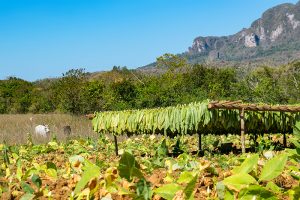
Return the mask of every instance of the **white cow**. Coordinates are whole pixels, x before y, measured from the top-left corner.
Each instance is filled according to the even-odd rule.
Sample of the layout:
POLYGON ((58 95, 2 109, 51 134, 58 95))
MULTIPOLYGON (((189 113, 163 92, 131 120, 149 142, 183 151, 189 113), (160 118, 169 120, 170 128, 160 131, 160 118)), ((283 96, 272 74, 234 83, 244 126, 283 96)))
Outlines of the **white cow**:
POLYGON ((37 125, 35 128, 35 134, 39 136, 46 137, 47 137, 50 131, 48 125, 37 125))

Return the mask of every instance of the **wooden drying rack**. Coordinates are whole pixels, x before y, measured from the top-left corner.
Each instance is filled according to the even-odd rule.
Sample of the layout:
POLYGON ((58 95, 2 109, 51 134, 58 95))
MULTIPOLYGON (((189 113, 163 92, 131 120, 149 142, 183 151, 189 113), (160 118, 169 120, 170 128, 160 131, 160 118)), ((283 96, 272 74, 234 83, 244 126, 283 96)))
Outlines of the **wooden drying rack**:
MULTIPOLYGON (((241 136, 241 140, 242 152, 245 153, 245 128, 244 111, 263 111, 286 112, 290 112, 294 113, 296 112, 300 112, 300 106, 296 106, 278 105, 267 105, 247 104, 244 103, 240 100, 236 101, 213 101, 209 103, 208 108, 209 109, 220 109, 235 110, 239 110, 240 112, 240 116, 241 136)), ((285 130, 283 134, 284 136, 283 142, 285 147, 286 147, 286 135, 285 130)), ((199 140, 201 141, 200 137, 199 140)))
MULTIPOLYGON (((245 153, 245 122, 244 118, 245 114, 244 111, 265 111, 286 112, 292 112, 290 113, 300 112, 300 106, 275 105, 266 105, 250 104, 246 104, 244 103, 240 100, 236 101, 213 101, 208 104, 208 109, 218 109, 235 110, 239 110, 240 114, 241 139, 242 153, 245 153)), ((118 155, 118 151, 117 138, 118 137, 114 136, 116 155, 118 155)), ((95 116, 95 114, 89 114, 85 115, 88 119, 93 119, 95 116)), ((201 132, 199 135, 199 150, 201 150, 201 132)), ((284 137, 284 146, 286 146, 286 134, 285 132, 283 133, 284 137)))

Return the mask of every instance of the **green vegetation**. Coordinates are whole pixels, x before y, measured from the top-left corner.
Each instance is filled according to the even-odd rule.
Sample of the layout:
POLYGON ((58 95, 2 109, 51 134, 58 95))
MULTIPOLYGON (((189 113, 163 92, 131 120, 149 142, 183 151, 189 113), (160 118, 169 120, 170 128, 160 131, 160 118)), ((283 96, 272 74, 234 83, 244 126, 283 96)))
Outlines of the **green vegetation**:
MULTIPOLYGON (((282 151, 272 151, 267 148, 255 153, 249 153, 241 155, 229 154, 219 154, 215 152, 222 153, 221 146, 229 140, 234 142, 235 147, 238 136, 231 135, 225 136, 205 136, 205 155, 200 158, 192 154, 193 150, 197 148, 197 139, 193 136, 176 137, 172 139, 153 135, 144 135, 119 143, 121 157, 115 157, 114 152, 114 145, 105 135, 101 134, 98 139, 86 139, 70 140, 65 143, 60 143, 54 140, 42 145, 34 145, 30 142, 24 145, 9 146, 5 144, 0 144, 0 197, 4 199, 56 199, 60 198, 71 199, 101 199, 105 200, 118 199, 153 199, 157 200, 188 199, 299 199, 299 190, 300 166, 299 162, 300 136, 300 122, 295 127, 294 134, 289 140, 294 144, 296 149, 286 149, 282 151), (176 154, 177 150, 181 151, 180 155, 176 154)), ((270 145, 273 145, 273 139, 279 135, 273 135, 270 145)), ((258 138, 265 141, 266 136, 258 138)), ((248 146, 255 145, 248 142, 248 146)))
MULTIPOLYGON (((227 133, 231 133, 240 134, 239 110, 208 110, 208 100, 200 103, 191 103, 187 105, 178 105, 175 107, 171 107, 151 109, 120 111, 97 112, 93 122, 94 131, 100 133, 112 133, 116 135, 120 135, 125 134, 129 135, 138 134, 146 134, 163 133, 166 135, 173 137, 177 135, 193 134, 197 133, 208 134, 208 133, 221 135, 227 133)), ((246 111, 245 115, 247 127, 247 131, 254 134, 273 133, 280 133, 292 132, 296 119, 300 119, 300 113, 287 113, 266 111, 264 112, 256 112, 246 111)))
MULTIPOLYGON (((22 115, 24 123, 31 123, 23 130, 28 130, 27 144, 10 146, 6 142, 0 143, 0 198, 5 199, 57 199, 62 197, 72 199, 97 199, 106 200, 117 199, 154 200, 210 199, 299 199, 300 189, 300 130, 299 113, 259 112, 244 112, 247 130, 245 147, 248 153, 238 154, 241 150, 239 135, 239 119, 237 111, 219 110, 207 110, 207 99, 240 99, 246 102, 258 102, 276 104, 299 104, 300 63, 295 63, 277 68, 262 67, 247 71, 236 68, 212 68, 199 65, 192 65, 177 56, 167 54, 157 59, 158 73, 152 75, 124 68, 114 67, 113 71, 95 74, 85 73, 83 69, 70 70, 58 79, 37 81, 32 83, 13 77, 0 81, 0 113, 47 113, 54 112, 78 114, 97 112, 93 122, 94 131, 99 132, 99 137, 80 139, 60 138, 53 134, 53 139, 44 144, 33 144, 31 132, 34 124, 44 120, 37 115, 33 118, 28 115, 22 115), (104 134, 109 132, 118 135, 138 135, 119 142, 119 157, 115 155, 115 144, 104 134), (202 142, 203 151, 198 151, 198 138, 194 133, 203 133, 202 142), (293 135, 289 134, 286 148, 282 133, 294 131, 293 135), (165 135, 154 135, 154 133, 164 133, 165 135)), ((74 131, 82 128, 87 121, 81 124, 78 120, 83 118, 65 115, 60 118, 56 115, 51 116, 61 124, 54 131, 61 131, 61 127, 71 122, 78 126, 74 131)), ((16 121, 17 115, 2 115, 5 121, 10 116, 16 121)), ((8 137, 13 135, 4 134, 8 137)))
POLYGON ((49 113, 54 112, 78 114, 91 113, 95 111, 118 110, 150 108, 171 106, 209 99, 227 100, 232 100, 240 99, 246 102, 258 102, 276 104, 299 103, 300 99, 300 63, 298 62, 277 68, 263 67, 258 68, 248 71, 242 68, 232 68, 234 67, 219 68, 188 64, 185 60, 173 55, 167 54, 157 59, 157 73, 152 74, 141 71, 131 70, 125 68, 114 67, 112 71, 95 74, 85 73, 83 69, 70 70, 60 78, 42 80, 31 83, 14 77, 10 77, 5 80, 0 80, 0 113, 49 113))

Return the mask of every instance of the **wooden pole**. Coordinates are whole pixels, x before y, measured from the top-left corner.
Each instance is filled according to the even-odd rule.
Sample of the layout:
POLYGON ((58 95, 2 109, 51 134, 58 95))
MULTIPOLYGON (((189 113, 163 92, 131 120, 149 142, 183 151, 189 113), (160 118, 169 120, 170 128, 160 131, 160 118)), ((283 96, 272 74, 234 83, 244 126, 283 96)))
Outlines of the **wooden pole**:
POLYGON ((254 138, 255 142, 254 140, 255 144, 255 147, 259 146, 258 145, 257 140, 258 136, 257 133, 254 133, 254 138))
POLYGON ((244 109, 241 109, 240 112, 240 117, 241 133, 241 141, 242 153, 245 153, 245 129, 244 114, 244 109))
POLYGON ((201 137, 201 132, 199 132, 198 135, 198 143, 199 153, 202 149, 202 145, 201 142, 202 144, 201 137))
POLYGON ((210 102, 208 106, 208 109, 227 109, 240 110, 242 109, 250 111, 269 111, 288 112, 300 112, 300 106, 296 106, 278 105, 279 106, 265 105, 247 104, 239 103, 239 101, 234 101, 232 102, 210 102))
POLYGON ((286 118, 284 117, 284 113, 282 113, 283 127, 283 144, 285 149, 287 146, 286 130, 286 118))
POLYGON ((286 132, 284 130, 283 137, 283 143, 285 149, 287 147, 287 143, 286 132))
POLYGON ((114 135, 114 139, 115 149, 116 156, 118 156, 118 148, 117 137, 118 136, 114 135))

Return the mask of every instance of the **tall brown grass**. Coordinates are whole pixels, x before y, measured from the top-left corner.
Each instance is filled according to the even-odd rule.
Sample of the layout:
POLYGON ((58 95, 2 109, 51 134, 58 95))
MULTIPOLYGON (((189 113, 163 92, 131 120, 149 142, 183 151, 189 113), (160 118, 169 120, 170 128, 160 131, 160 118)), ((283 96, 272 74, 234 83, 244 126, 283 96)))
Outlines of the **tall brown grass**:
POLYGON ((32 135, 33 143, 37 143, 46 142, 50 140, 54 136, 60 141, 64 141, 68 138, 64 134, 63 127, 67 125, 71 126, 72 132, 70 138, 75 138, 82 137, 84 138, 89 137, 94 138, 98 136, 92 129, 92 125, 91 121, 84 117, 80 116, 75 116, 64 114, 5 114, 0 116, 0 144, 4 141, 11 145, 16 144, 25 144, 27 141, 27 134, 29 133, 32 135), (40 124, 48 124, 50 131, 50 138, 43 138, 35 136, 34 130, 35 126, 40 124))

